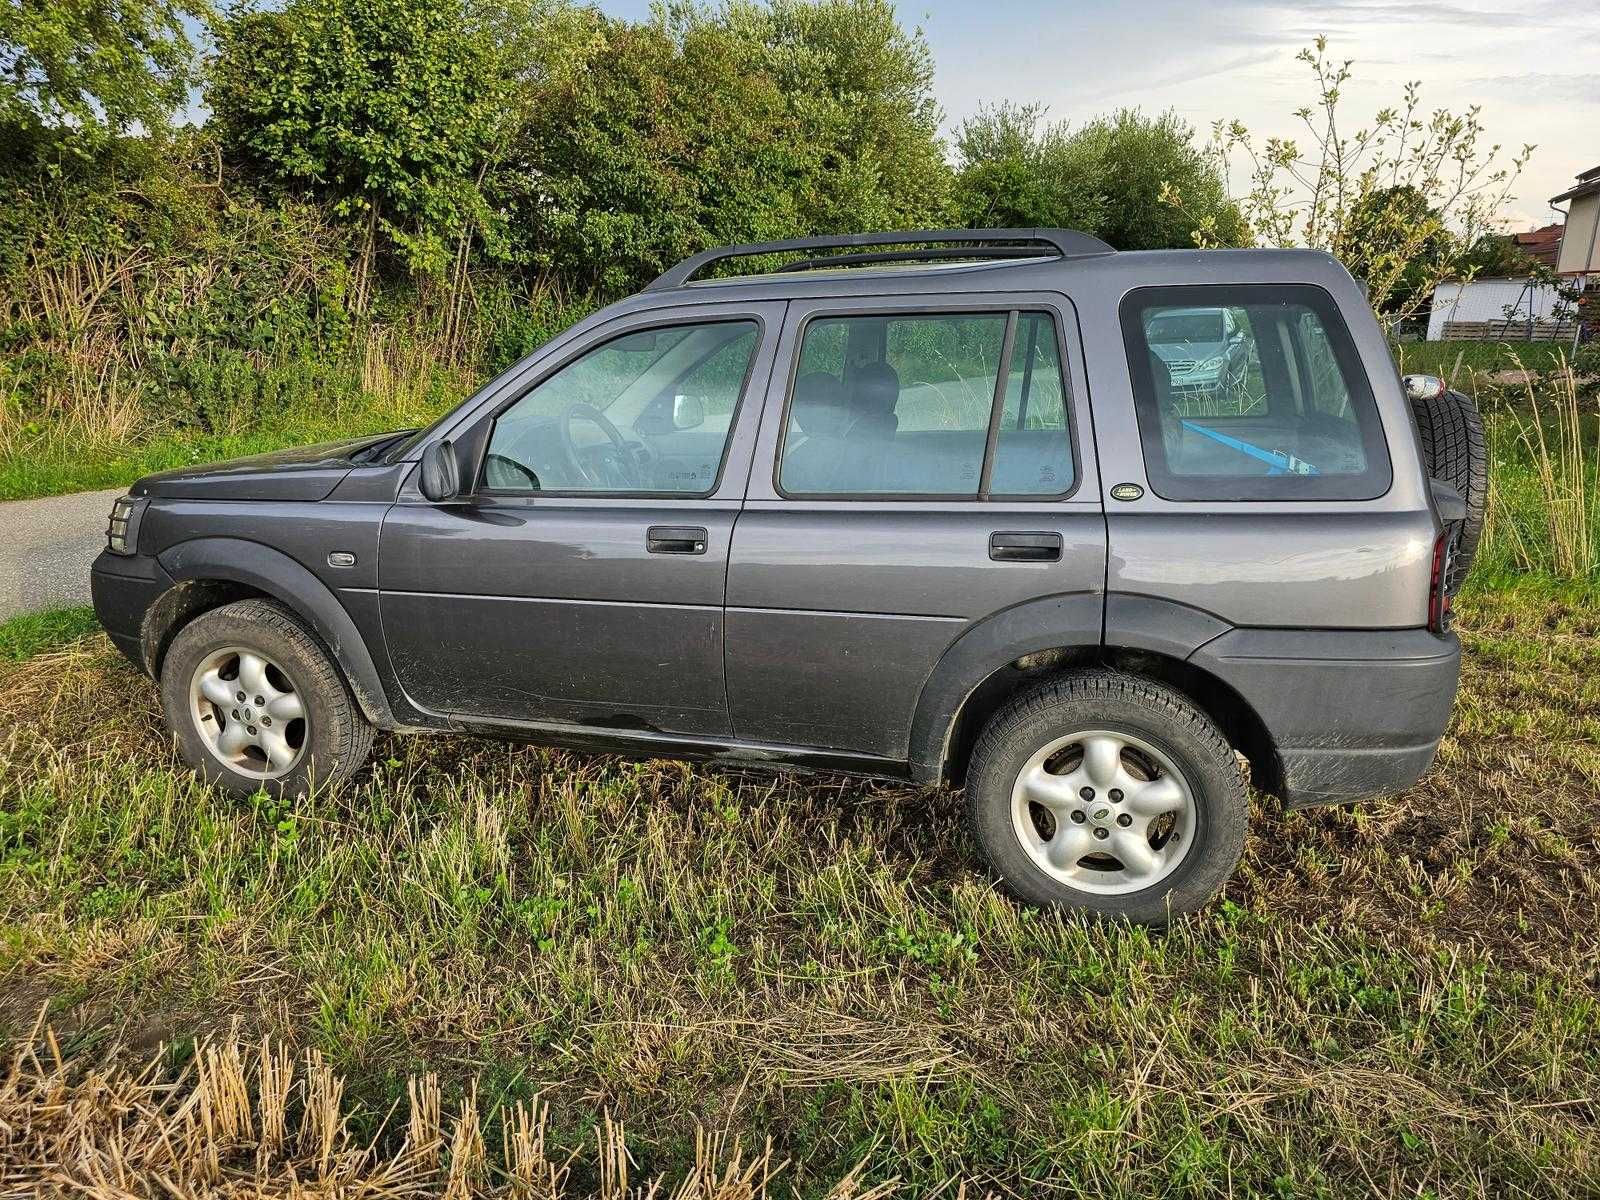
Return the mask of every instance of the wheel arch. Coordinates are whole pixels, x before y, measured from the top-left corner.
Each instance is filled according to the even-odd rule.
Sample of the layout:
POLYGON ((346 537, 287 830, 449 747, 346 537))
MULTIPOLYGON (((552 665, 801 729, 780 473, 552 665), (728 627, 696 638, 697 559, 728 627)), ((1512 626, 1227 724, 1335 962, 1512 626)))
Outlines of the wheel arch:
POLYGON ((155 676, 174 635, 188 622, 207 611, 238 600, 256 598, 276 601, 300 619, 328 652, 367 720, 380 728, 393 728, 396 723, 373 658, 352 618, 330 589, 303 565, 281 551, 243 538, 208 537, 190 540, 168 548, 158 556, 161 567, 177 583, 152 604, 141 624, 146 668, 155 676))
MULTIPOLYGON (((1091 666, 1110 667, 1165 683, 1200 707, 1250 763, 1253 786, 1279 795, 1282 790, 1282 767, 1275 744, 1260 714, 1234 687, 1188 659, 1195 650, 1233 627, 1218 618, 1188 606, 1155 598, 1113 595, 1105 601, 1105 626, 1085 621, 1082 604, 1062 604, 1064 597, 1021 605, 975 626, 947 650, 924 687, 913 722, 910 756, 913 777, 923 783, 961 785, 976 737, 990 717, 1021 689, 1060 673, 1091 666)), ((1101 597, 1093 596, 1096 616, 1101 597)))

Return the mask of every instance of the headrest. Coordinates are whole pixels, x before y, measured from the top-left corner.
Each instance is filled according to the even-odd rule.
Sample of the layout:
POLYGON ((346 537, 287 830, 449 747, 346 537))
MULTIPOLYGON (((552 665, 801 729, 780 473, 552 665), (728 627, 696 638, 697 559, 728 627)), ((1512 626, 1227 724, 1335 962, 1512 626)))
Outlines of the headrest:
POLYGON ((852 375, 852 407, 859 416, 882 416, 894 413, 900 394, 900 382, 898 374, 888 363, 876 362, 859 367, 852 375))
POLYGON ((848 423, 849 415, 845 405, 843 385, 835 376, 823 371, 814 371, 801 376, 796 380, 793 408, 794 417, 802 431, 809 437, 842 437, 848 423))

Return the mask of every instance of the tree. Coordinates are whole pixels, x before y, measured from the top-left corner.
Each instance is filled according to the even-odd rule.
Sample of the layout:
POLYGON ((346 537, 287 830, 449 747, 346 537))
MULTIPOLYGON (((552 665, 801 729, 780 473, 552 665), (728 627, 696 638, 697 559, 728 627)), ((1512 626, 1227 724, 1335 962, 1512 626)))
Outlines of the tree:
POLYGON ((588 8, 552 12, 523 86, 531 101, 512 155, 531 187, 518 223, 535 262, 610 293, 635 286, 679 257, 715 244, 829 231, 916 226, 933 221, 942 210, 948 176, 937 135, 938 112, 931 99, 931 67, 920 35, 901 31, 890 6, 877 0, 778 1, 770 7, 736 3, 714 10, 680 3, 660 10, 644 25, 615 20, 588 8))
POLYGON ((281 10, 240 13, 224 27, 208 97, 227 156, 273 185, 325 201, 336 215, 359 225, 363 243, 356 306, 361 307, 375 256, 390 253, 418 277, 437 279, 462 266, 465 242, 475 235, 492 249, 504 247, 502 214, 490 202, 484 184, 504 143, 511 97, 498 39, 504 12, 475 10, 462 0, 290 0, 281 10))
POLYGON ((1393 280, 1383 296, 1374 299, 1374 308, 1391 315, 1414 310, 1417 304, 1430 298, 1437 265, 1455 254, 1455 247, 1442 219, 1419 189, 1409 184, 1371 190, 1351 204, 1344 241, 1360 247, 1371 272, 1393 280))
MULTIPOLYGON (((763 4, 732 0, 718 13, 702 11, 694 22, 721 24, 752 53, 750 61, 775 82, 800 138, 817 152, 796 184, 802 232, 847 232, 926 226, 944 213, 950 176, 938 130, 942 114, 933 94, 934 65, 921 29, 904 30, 889 0, 776 0, 763 4)), ((694 10, 678 6, 679 19, 694 10)))
MULTIPOLYGON (((1414 314, 1444 279, 1470 279, 1477 268, 1473 253, 1484 235, 1497 229, 1499 213, 1534 147, 1526 145, 1505 163, 1498 144, 1486 146, 1478 106, 1457 115, 1441 108, 1424 117, 1417 82, 1406 84, 1400 105, 1380 110, 1367 125, 1358 125, 1341 114, 1342 89, 1352 76, 1352 60, 1334 62, 1327 57, 1327 39, 1321 37, 1296 57, 1311 69, 1317 100, 1293 114, 1309 133, 1310 149, 1304 152, 1294 140, 1274 137, 1259 143, 1239 121, 1220 121, 1214 124, 1211 151, 1225 173, 1231 160, 1243 158, 1248 165, 1249 189, 1238 201, 1255 242, 1268 245, 1301 245, 1330 252, 1365 283, 1374 308, 1399 320, 1414 314)), ((1179 210, 1187 209, 1187 198, 1175 191, 1164 198, 1179 210)), ((1211 231, 1202 226, 1201 237, 1209 242, 1211 231)))
POLYGON ((511 151, 518 171, 530 181, 517 224, 532 262, 582 285, 613 293, 636 285, 677 258, 713 242, 789 234, 801 221, 791 184, 813 151, 799 140, 774 82, 748 65, 748 52, 722 29, 698 24, 673 33, 660 23, 636 25, 581 8, 562 12, 545 31, 524 88, 530 104, 511 151))
POLYGON ((1045 121, 1043 106, 1000 104, 963 123, 957 134, 956 212, 964 222, 975 225, 1068 226, 1095 233, 1122 250, 1194 246, 1196 230, 1204 226, 1212 240, 1235 245, 1247 235, 1243 219, 1227 196, 1224 181, 1211 158, 1193 144, 1193 130, 1170 111, 1154 118, 1125 108, 1077 128, 1045 121), (1158 201, 1167 193, 1180 193, 1187 199, 1182 209, 1158 201))
POLYGON ((1509 235, 1493 231, 1481 233, 1465 253, 1465 263, 1475 277, 1503 278, 1529 275, 1539 264, 1521 249, 1509 235))
POLYGON ((1195 246, 1197 228, 1204 225, 1217 245, 1244 246, 1249 232, 1237 207, 1227 195, 1224 177, 1204 151, 1193 144, 1194 130, 1170 111, 1152 119, 1135 110, 1123 109, 1085 125, 1074 136, 1086 158, 1096 164, 1098 189, 1105 198, 1105 215, 1097 232, 1114 246, 1129 250, 1195 246), (1187 209, 1181 213, 1159 202, 1164 188, 1180 191, 1188 198, 1187 209))
POLYGON ((1045 122, 1046 107, 1038 104, 1017 104, 1008 101, 984 108, 959 126, 955 139, 957 166, 951 202, 960 224, 973 227, 1067 227, 1097 232, 1105 216, 1106 200, 1099 192, 1097 174, 1070 137, 1066 124, 1045 122))
POLYGON ((0 141, 15 151, 35 142, 57 138, 72 150, 85 155, 112 137, 141 127, 150 132, 166 124, 173 111, 184 102, 195 75, 195 52, 184 26, 185 16, 204 23, 213 13, 206 0, 67 0, 61 3, 37 3, 30 0, 0 0, 0 141))

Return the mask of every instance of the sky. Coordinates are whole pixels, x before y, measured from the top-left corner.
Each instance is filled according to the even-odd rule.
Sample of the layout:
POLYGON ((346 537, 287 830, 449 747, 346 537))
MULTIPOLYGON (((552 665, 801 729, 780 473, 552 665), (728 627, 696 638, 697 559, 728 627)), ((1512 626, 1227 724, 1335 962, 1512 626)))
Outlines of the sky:
MULTIPOLYGON (((1384 106, 1397 105, 1408 80, 1422 83, 1422 108, 1461 111, 1476 103, 1489 138, 1514 152, 1527 142, 1538 146, 1504 213, 1517 230, 1559 221, 1546 202, 1572 185, 1578 172, 1600 165, 1600 0, 1328 0, 1298 5, 1257 0, 1054 0, 924 0, 898 4, 901 20, 922 27, 937 65, 936 91, 950 128, 984 104, 1004 99, 1045 102, 1052 118, 1076 123, 1118 106, 1175 110, 1205 137, 1215 118, 1238 118, 1257 136, 1302 134, 1293 112, 1315 99, 1308 67, 1294 58, 1319 32, 1329 36, 1329 57, 1355 60, 1341 110, 1364 122, 1384 106)), ((605 12, 637 19, 648 13, 648 0, 600 0, 605 12)))

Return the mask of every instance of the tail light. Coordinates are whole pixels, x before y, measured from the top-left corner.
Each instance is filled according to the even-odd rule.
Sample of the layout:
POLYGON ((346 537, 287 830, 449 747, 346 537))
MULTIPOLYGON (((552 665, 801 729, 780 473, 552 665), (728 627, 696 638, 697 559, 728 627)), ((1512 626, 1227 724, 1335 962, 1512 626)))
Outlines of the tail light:
POLYGON ((1437 537, 1433 550, 1428 606, 1428 628, 1437 635, 1447 632, 1450 626, 1452 601, 1448 591, 1448 585, 1453 559, 1454 536, 1448 528, 1437 537))

